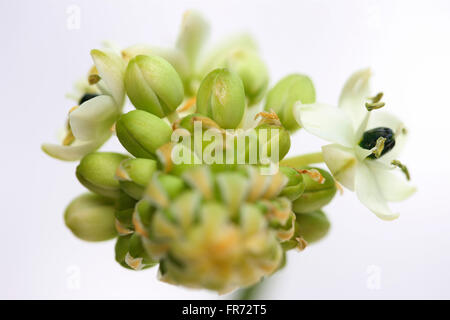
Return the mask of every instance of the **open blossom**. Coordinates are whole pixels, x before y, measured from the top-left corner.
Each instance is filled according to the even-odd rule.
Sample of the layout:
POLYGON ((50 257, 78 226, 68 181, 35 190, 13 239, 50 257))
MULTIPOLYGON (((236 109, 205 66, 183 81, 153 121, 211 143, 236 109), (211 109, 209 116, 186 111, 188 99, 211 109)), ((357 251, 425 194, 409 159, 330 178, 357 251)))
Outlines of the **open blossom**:
POLYGON ((91 55, 94 61, 95 68, 93 68, 90 74, 89 79, 92 84, 91 86, 83 85, 78 85, 78 89, 85 89, 86 91, 79 94, 78 106, 71 109, 65 134, 62 140, 62 144, 43 144, 42 148, 46 153, 55 158, 68 161, 79 160, 85 155, 97 149, 109 139, 112 133, 111 129, 117 119, 120 115, 124 104, 125 94, 123 79, 125 64, 123 60, 115 51, 108 49, 102 50, 92 50, 91 55))
POLYGON ((403 201, 415 192, 415 187, 394 172, 399 166, 410 179, 406 168, 397 159, 406 139, 407 132, 405 127, 401 121, 391 114, 377 110, 385 105, 381 101, 382 93, 370 99, 370 69, 365 69, 355 73, 349 78, 344 87, 341 94, 338 108, 322 104, 303 105, 298 103, 294 110, 295 118, 304 129, 311 133, 332 143, 322 147, 324 161, 337 180, 348 189, 355 191, 359 200, 379 217, 385 220, 391 220, 397 218, 399 214, 391 211, 387 202, 403 201))

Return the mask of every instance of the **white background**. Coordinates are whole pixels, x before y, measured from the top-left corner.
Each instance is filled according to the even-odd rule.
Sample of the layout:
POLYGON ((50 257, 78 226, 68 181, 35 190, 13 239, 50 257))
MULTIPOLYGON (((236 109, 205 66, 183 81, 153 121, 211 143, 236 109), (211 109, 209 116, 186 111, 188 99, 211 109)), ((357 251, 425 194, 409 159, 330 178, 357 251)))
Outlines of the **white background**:
MULTIPOLYGON (((450 92, 450 1, 335 1, 331 0, 297 1, 79 1, 0 1, 1 70, 1 114, 0 119, 1 165, 0 298, 161 298, 219 298, 215 293, 178 288, 156 281, 156 270, 133 272, 122 269, 113 259, 113 242, 93 244, 77 240, 63 224, 63 210, 72 198, 84 191, 74 176, 75 163, 64 163, 46 156, 40 149, 41 142, 56 142, 55 134, 73 103, 63 96, 72 89, 73 81, 84 75, 91 64, 89 50, 99 46, 102 40, 113 40, 124 46, 142 42, 170 46, 175 40, 182 14, 187 8, 197 9, 210 19, 215 42, 228 33, 243 30, 251 31, 260 43, 262 53, 270 68, 272 84, 290 72, 308 73, 314 80, 320 102, 336 103, 343 83, 351 72, 370 65, 374 72, 374 90, 384 91, 388 109, 403 118, 411 131, 411 139, 402 160, 409 165, 418 193, 406 202, 394 206, 402 215, 394 222, 380 221, 356 200, 355 195, 348 191, 337 197, 326 210, 332 223, 331 232, 326 239, 302 252, 290 252, 287 267, 268 281, 264 298, 284 299, 339 298, 450 298, 450 176, 449 172, 450 92), (81 9, 81 24, 78 30, 68 30, 66 9, 75 4, 81 9), (78 277, 80 287, 72 287, 78 277), (372 284, 379 277, 379 286, 372 284)), ((323 142, 302 131, 293 138, 292 154, 318 150, 323 142)), ((117 150, 118 144, 112 139, 103 150, 117 150)))

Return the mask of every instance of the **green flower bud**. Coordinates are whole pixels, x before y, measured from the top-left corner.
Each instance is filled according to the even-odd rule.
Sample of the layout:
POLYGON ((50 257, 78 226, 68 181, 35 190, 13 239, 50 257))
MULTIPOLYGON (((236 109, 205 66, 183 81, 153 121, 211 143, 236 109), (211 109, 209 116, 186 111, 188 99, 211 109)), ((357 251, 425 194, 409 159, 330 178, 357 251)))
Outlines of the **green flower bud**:
POLYGON ((225 61, 224 66, 229 69, 237 73, 243 82, 246 97, 247 97, 249 106, 259 103, 263 98, 268 86, 269 81, 269 77, 266 65, 262 60, 256 51, 242 48, 238 48, 230 52, 225 61))
POLYGON ((150 113, 139 110, 133 110, 121 116, 116 123, 116 133, 119 140, 126 150, 136 157, 154 159, 155 157, 155 153, 158 148, 171 140, 172 129, 170 127, 165 121, 150 113))
POLYGON ((120 164, 123 160, 129 158, 126 156, 121 154, 109 152, 94 152, 83 157, 76 169, 76 175, 81 184, 93 192, 111 198, 118 198, 120 189, 119 183, 115 178, 115 173, 120 164))
POLYGON ((191 69, 191 73, 195 69, 199 53, 203 46, 209 33, 209 25, 207 21, 197 12, 193 11, 188 11, 184 13, 181 29, 176 45, 178 49, 182 51, 187 58, 191 69))
POLYGON ((325 206, 332 200, 335 195, 337 190, 336 185, 334 179, 328 171, 318 168, 305 167, 304 169, 309 170, 316 170, 320 174, 323 179, 315 179, 308 175, 303 176, 305 184, 305 189, 302 195, 298 199, 293 202, 293 211, 296 213, 306 213, 318 210, 325 206))
MULTIPOLYGON (((270 159, 274 158, 275 155, 272 154, 272 145, 278 147, 278 161, 280 161, 285 157, 289 150, 291 145, 290 136, 288 131, 282 126, 278 124, 272 123, 263 122, 255 128, 258 138, 258 147, 263 145, 267 148, 267 152, 265 155, 270 159), (266 130, 266 141, 263 143, 261 143, 262 135, 260 134, 260 130, 266 130)), ((258 156, 262 155, 261 154, 258 148, 258 156)))
POLYGON ((296 234, 304 239, 309 243, 315 242, 325 237, 328 232, 330 227, 330 223, 327 217, 323 211, 318 210, 308 213, 301 213, 296 215, 296 234))
POLYGON ((295 103, 299 101, 304 104, 314 103, 316 98, 315 95, 315 88, 310 78, 304 75, 298 74, 294 74, 287 76, 281 80, 268 92, 266 100, 265 109, 267 111, 273 110, 278 116, 284 127, 290 131, 296 130, 300 128, 295 119, 293 113, 293 107, 295 103))
POLYGON ((172 114, 182 102, 184 98, 184 92, 182 80, 171 64, 159 56, 151 55, 139 55, 129 61, 124 80, 127 94, 134 106, 138 109, 144 110, 153 114, 161 118, 172 114))
POLYGON ((237 127, 240 123, 244 115, 245 109, 245 94, 244 87, 241 80, 237 74, 227 69, 216 69, 208 74, 201 83, 197 95, 197 112, 211 118, 221 127, 227 129, 232 129, 237 127))
POLYGON ((286 197, 292 201, 296 200, 304 191, 306 185, 303 178, 303 175, 299 174, 295 169, 288 167, 280 167, 279 169, 288 179, 287 183, 280 194, 280 196, 286 197))
POLYGON ((120 188, 130 196, 137 200, 141 199, 144 191, 153 174, 157 169, 157 161, 150 159, 146 159, 138 158, 136 159, 127 159, 121 162, 119 166, 116 171, 116 179, 119 179, 120 188))
POLYGON ((135 234, 118 237, 115 248, 115 258, 118 263, 124 267, 128 269, 137 270, 135 271, 146 269, 153 266, 157 264, 157 262, 151 259, 145 251, 141 240, 140 235, 135 234))
POLYGON ((74 235, 83 240, 88 241, 102 241, 114 238, 117 234, 115 227, 114 208, 114 203, 111 199, 98 195, 90 193, 86 193, 76 198, 70 203, 65 212, 64 217, 66 226, 72 231, 74 235))

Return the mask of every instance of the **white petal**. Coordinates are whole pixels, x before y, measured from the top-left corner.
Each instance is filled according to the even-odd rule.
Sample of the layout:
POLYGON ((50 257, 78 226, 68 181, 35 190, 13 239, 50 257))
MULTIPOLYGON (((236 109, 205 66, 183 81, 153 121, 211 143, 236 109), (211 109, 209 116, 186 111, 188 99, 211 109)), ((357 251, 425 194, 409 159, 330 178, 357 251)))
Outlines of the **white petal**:
POLYGON ((304 105, 299 102, 294 107, 294 116, 298 123, 307 131, 319 137, 328 141, 340 144, 347 147, 352 147, 353 145, 354 136, 353 127, 351 121, 341 109, 327 105, 317 103, 315 104, 306 104, 304 105))
POLYGON ((98 139, 103 136, 109 131, 119 115, 115 102, 112 97, 105 95, 100 95, 85 102, 79 107, 70 113, 69 116, 70 126, 74 136, 78 139, 86 141, 98 139))
POLYGON ((363 161, 365 159, 373 153, 372 150, 365 149, 360 147, 361 146, 356 145, 354 148, 354 152, 356 156, 359 161, 363 161))
POLYGON ((106 85, 110 93, 116 102, 117 106, 120 107, 123 105, 125 96, 124 81, 123 79, 125 70, 125 64, 122 58, 118 54, 111 50, 106 49, 102 50, 95 49, 91 51, 92 58, 101 78, 106 85))
POLYGON ((356 167, 358 162, 355 156, 353 149, 349 148, 336 144, 331 144, 322 147, 322 150, 324 161, 336 180, 340 182, 345 187, 352 191, 354 190, 355 178, 356 167))
POLYGON ((399 214, 393 213, 390 209, 387 204, 387 200, 384 196, 378 183, 376 179, 375 173, 364 163, 359 163, 356 169, 355 184, 355 188, 358 199, 368 208, 380 218, 384 220, 392 220, 398 218, 399 214))
POLYGON ((389 112, 374 110, 371 115, 370 119, 368 123, 367 130, 372 129, 378 127, 387 127, 393 130, 395 134, 395 147, 390 151, 381 157, 378 161, 388 164, 393 160, 398 159, 399 155, 403 149, 405 144, 407 140, 407 131, 402 121, 401 121, 395 116, 389 112))
POLYGON ((371 69, 364 69, 356 72, 352 74, 345 84, 341 92, 339 103, 339 107, 343 109, 351 118, 355 128, 358 128, 363 119, 367 112, 367 110, 365 106, 365 102, 367 102, 367 98, 370 97, 370 85, 371 69))
POLYGON ((109 134, 98 140, 88 141, 75 141, 72 145, 66 146, 54 144, 43 144, 41 148, 46 153, 50 156, 57 159, 68 161, 75 161, 80 159, 87 154, 96 150, 112 135, 109 134))
POLYGON ((396 169, 387 168, 386 166, 377 164, 378 163, 367 159, 367 164, 370 168, 374 175, 382 193, 384 197, 387 201, 393 202, 402 201, 406 199, 416 192, 416 187, 409 183, 404 175, 399 174, 395 173, 396 169))

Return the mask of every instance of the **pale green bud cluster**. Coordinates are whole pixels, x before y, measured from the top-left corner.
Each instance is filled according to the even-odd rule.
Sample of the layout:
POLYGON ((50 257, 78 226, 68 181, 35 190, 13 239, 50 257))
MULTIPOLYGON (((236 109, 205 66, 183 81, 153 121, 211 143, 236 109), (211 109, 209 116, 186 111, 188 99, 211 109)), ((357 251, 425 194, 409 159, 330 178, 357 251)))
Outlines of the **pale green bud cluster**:
POLYGON ((314 86, 308 76, 293 74, 283 79, 266 95, 269 81, 268 70, 250 38, 240 37, 222 46, 205 61, 200 60, 209 26, 198 13, 190 12, 185 16, 175 48, 163 50, 142 46, 133 46, 122 51, 122 57, 114 53, 94 52, 96 66, 89 73, 90 88, 84 90, 80 103, 68 124, 64 148, 58 148, 55 153, 62 159, 81 159, 76 169, 76 177, 91 193, 81 195, 70 203, 65 212, 65 222, 74 235, 85 241, 100 241, 116 238, 115 259, 123 268, 141 270, 158 265, 161 281, 193 288, 205 288, 223 293, 254 284, 277 271, 285 264, 286 251, 293 248, 304 249, 307 243, 316 241, 325 236, 329 228, 329 222, 321 210, 336 194, 336 186, 333 178, 326 170, 307 167, 295 168, 279 165, 291 148, 291 132, 298 128, 293 115, 293 106, 297 101, 305 104, 315 102, 314 86), (124 149, 123 153, 95 151, 114 133, 124 149), (126 94, 136 110, 122 113, 122 105, 126 94), (208 150, 221 161, 211 163, 204 157, 208 150), (178 163, 175 159, 176 152, 185 154, 188 161, 178 163), (265 98, 265 112, 255 106, 265 98), (81 137, 93 138, 86 143, 78 141, 81 137), (277 169, 269 174, 264 173, 273 166, 277 169), (252 122, 248 127, 246 121, 250 113, 252 122), (223 139, 222 144, 216 145, 218 139, 223 139))
POLYGON ((282 242, 290 240, 294 234, 295 224, 295 216, 291 209, 291 202, 280 196, 288 181, 287 177, 281 173, 271 176, 261 176, 256 168, 247 167, 237 170, 215 172, 207 167, 203 166, 186 171, 181 177, 167 175, 155 175, 148 187, 143 198, 135 210, 133 219, 136 232, 142 236, 143 244, 150 256, 160 261, 160 277, 164 281, 196 288, 205 288, 223 292, 227 292, 241 286, 247 286, 257 282, 277 269, 282 259, 282 242))

